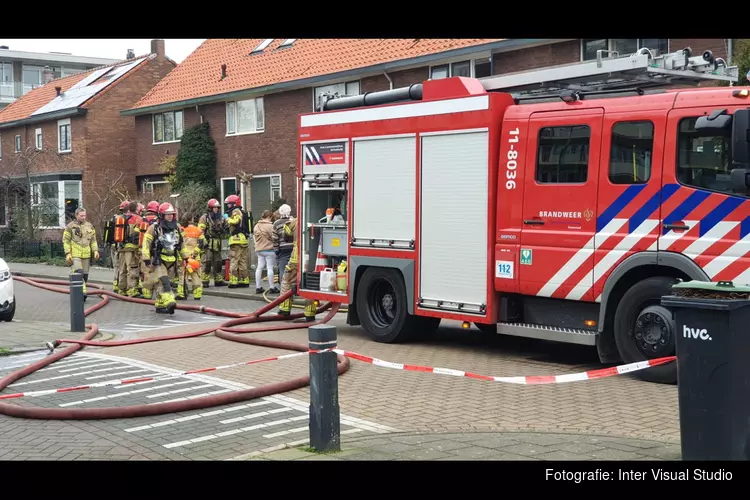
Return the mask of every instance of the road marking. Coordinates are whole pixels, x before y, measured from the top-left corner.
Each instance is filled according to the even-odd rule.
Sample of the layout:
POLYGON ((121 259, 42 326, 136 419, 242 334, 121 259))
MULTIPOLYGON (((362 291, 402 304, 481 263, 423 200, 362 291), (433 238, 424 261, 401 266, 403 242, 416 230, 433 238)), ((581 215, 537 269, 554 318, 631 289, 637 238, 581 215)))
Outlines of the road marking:
MULTIPOLYGON (((210 417, 233 411, 271 404, 269 401, 260 401, 254 403, 246 404, 202 413, 191 416, 191 419, 210 417)), ((155 426, 157 424, 151 424, 130 428, 124 429, 125 432, 136 432, 142 430, 149 429, 155 426)), ((159 426, 166 425, 159 422, 159 426)), ((175 422, 181 419, 176 419, 175 422)))
MULTIPOLYGON (((206 396, 231 392, 231 389, 220 389, 222 390, 211 391, 213 392, 201 393, 197 394, 180 398, 172 399, 161 402, 162 403, 168 403, 180 401, 185 401, 195 399, 206 396)), ((154 403, 149 404, 159 404, 159 402, 154 403)))
POLYGON ((256 418, 263 416, 285 412, 294 410, 291 408, 287 407, 283 407, 277 409, 266 411, 256 413, 248 415, 225 420, 218 422, 224 424, 228 424, 256 418))
POLYGON ((174 394, 191 391, 193 390, 205 388, 212 387, 212 384, 206 384, 202 385, 176 390, 156 394, 148 395, 147 398, 154 398, 161 397, 169 395, 174 394))
POLYGON ((307 419, 308 415, 304 415, 300 416, 279 420, 233 430, 224 432, 226 433, 213 434, 192 439, 163 445, 166 448, 173 448, 192 444, 210 440, 230 435, 244 432, 248 432, 259 429, 307 419))
POLYGON ((294 433, 301 432, 309 430, 309 426, 304 426, 306 427, 300 427, 284 431, 268 434, 263 435, 262 437, 270 439, 271 438, 279 437, 280 436, 294 433))
MULTIPOLYGON (((99 375, 91 377, 86 377, 85 380, 89 380, 102 378, 118 376, 123 375, 129 375, 139 373, 148 372, 148 370, 142 369, 136 370, 130 370, 102 375, 99 375)), ((156 373, 152 373, 147 375, 142 376, 155 376, 161 374, 156 373)))
MULTIPOLYGON (((149 391, 177 385, 183 385, 189 383, 195 383, 191 380, 186 381, 178 382, 143 389, 135 390, 122 393, 112 394, 107 396, 107 400, 108 399, 149 391)), ((89 398, 85 400, 80 400, 66 403, 58 405, 62 407, 73 406, 85 403, 91 401, 89 398)))

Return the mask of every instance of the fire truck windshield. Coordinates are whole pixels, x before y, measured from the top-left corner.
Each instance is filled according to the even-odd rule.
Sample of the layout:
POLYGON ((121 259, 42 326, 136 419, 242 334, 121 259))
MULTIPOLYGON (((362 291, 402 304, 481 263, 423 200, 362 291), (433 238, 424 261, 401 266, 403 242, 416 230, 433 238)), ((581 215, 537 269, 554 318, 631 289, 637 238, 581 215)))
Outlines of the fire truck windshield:
POLYGON ((733 194, 731 179, 731 128, 695 130, 696 117, 682 118, 679 124, 678 140, 677 171, 678 180, 683 184, 695 187, 729 194, 733 194))

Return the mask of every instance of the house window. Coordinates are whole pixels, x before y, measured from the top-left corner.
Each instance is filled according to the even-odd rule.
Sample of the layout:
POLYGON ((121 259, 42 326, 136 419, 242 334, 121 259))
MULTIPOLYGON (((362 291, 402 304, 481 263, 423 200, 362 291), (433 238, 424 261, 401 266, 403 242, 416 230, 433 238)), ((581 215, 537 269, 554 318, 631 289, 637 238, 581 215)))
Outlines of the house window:
POLYGON ((617 122, 612 128, 609 176, 610 182, 614 184, 644 184, 649 181, 651 173, 651 166, 654 144, 654 124, 648 121, 617 122))
MULTIPOLYGON (((581 61, 596 60, 598 50, 617 52, 617 56, 624 56, 632 54, 643 48, 647 48, 660 54, 668 53, 669 45, 669 39, 581 39, 581 61)), ((607 57, 615 56, 615 54, 609 54, 605 52, 601 55, 606 58, 607 57)))
POLYGON ((50 181, 44 182, 32 183, 32 206, 39 220, 39 228, 62 228, 75 218, 75 210, 81 205, 82 193, 82 181, 50 181))
POLYGON ((536 181, 540 183, 585 183, 587 179, 590 141, 590 128, 586 125, 570 126, 546 127, 541 129, 539 135, 537 160, 536 181))
POLYGON ((335 97, 352 96, 360 95, 360 80, 354 80, 356 81, 342 82, 313 88, 313 110, 316 111, 321 109, 322 103, 321 97, 327 94, 335 97))
POLYGON ((166 181, 151 181, 146 183, 145 181, 143 189, 144 193, 149 194, 154 199, 162 199, 168 197, 171 193, 171 185, 166 181))
POLYGON ((58 121, 58 152, 61 153, 67 152, 71 152, 72 148, 71 129, 71 123, 70 119, 64 119, 58 121))
POLYGON ((40 151, 43 147, 42 129, 38 127, 35 131, 35 139, 36 149, 40 151))
POLYGON ((466 60, 432 66, 430 68, 430 79, 437 79, 461 76, 465 77, 482 78, 491 76, 491 64, 489 58, 480 58, 472 60, 466 60))
POLYGON ((180 141, 183 134, 184 121, 183 120, 183 110, 166 112, 153 115, 152 126, 153 124, 153 144, 162 143, 175 142, 180 141))
POLYGON ((226 135, 237 135, 260 132, 264 131, 265 120, 264 107, 264 100, 262 96, 256 98, 227 102, 226 105, 226 135))
POLYGON ((22 143, 21 142, 21 135, 15 135, 15 152, 19 153, 21 150, 22 143))

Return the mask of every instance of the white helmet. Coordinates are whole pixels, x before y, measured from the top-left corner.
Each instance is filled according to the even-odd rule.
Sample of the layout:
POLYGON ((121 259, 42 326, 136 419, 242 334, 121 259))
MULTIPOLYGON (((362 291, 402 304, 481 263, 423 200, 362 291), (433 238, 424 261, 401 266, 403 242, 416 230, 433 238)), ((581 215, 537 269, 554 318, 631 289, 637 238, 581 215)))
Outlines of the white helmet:
POLYGON ((291 208, 288 204, 284 204, 280 206, 278 210, 281 217, 289 217, 291 213, 291 208))

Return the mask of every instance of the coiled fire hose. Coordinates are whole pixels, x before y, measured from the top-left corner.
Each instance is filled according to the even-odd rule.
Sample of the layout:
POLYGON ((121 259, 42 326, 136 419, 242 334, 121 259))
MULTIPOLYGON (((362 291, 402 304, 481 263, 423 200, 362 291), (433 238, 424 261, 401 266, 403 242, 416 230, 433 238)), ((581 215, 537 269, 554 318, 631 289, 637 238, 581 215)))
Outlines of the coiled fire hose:
MULTIPOLYGON (((56 347, 66 343, 71 345, 0 379, 0 391, 28 375, 70 355, 86 346, 110 347, 198 337, 214 333, 216 337, 230 341, 259 346, 303 352, 309 351, 308 345, 243 336, 243 334, 307 328, 313 325, 328 323, 339 311, 340 303, 328 303, 317 308, 317 313, 328 312, 320 321, 296 323, 288 321, 303 318, 302 312, 285 316, 278 314, 262 316, 292 295, 293 291, 288 291, 252 313, 244 314, 197 305, 177 305, 178 310, 195 311, 216 316, 233 318, 217 327, 179 334, 117 341, 99 341, 91 340, 100 332, 97 324, 86 324, 88 331, 79 339, 60 339, 53 342, 56 347), (252 323, 286 321, 278 325, 251 328, 239 326, 252 323)), ((13 417, 50 420, 93 420, 137 417, 168 414, 237 403, 291 391, 308 386, 311 380, 309 375, 250 389, 201 397, 190 400, 117 407, 89 408, 43 408, 0 402, 0 414, 13 417)), ((88 316, 108 304, 111 297, 128 302, 153 306, 153 300, 125 297, 104 289, 100 285, 88 284, 88 295, 100 295, 102 300, 86 309, 84 315, 88 316)), ((16 275, 15 280, 49 291, 59 293, 69 293, 68 281, 43 279, 34 280, 16 275)), ((350 362, 347 357, 337 354, 339 376, 349 370, 350 362)))

